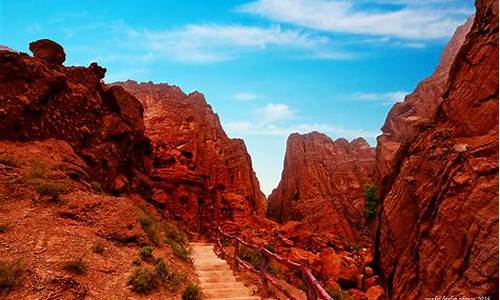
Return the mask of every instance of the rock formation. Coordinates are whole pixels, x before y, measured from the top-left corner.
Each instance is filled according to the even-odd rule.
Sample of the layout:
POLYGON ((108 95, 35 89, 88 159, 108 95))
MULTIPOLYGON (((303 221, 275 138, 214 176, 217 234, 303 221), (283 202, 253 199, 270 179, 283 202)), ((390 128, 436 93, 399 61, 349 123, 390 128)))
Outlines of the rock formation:
POLYGON ((390 111, 382 128, 382 134, 377 139, 377 146, 376 150, 377 162, 376 175, 382 195, 386 193, 384 187, 390 187, 390 182, 397 168, 395 164, 399 161, 398 156, 405 156, 410 144, 414 141, 418 134, 432 123, 432 119, 438 108, 438 104, 442 101, 441 96, 445 89, 453 61, 464 41, 466 36, 472 25, 474 17, 470 17, 465 24, 459 27, 443 52, 438 66, 432 76, 427 78, 418 84, 414 92, 406 96, 404 101, 395 104, 390 111))
POLYGON ((154 173, 152 177, 155 185, 153 199, 160 207, 164 207, 176 218, 182 220, 198 229, 204 229, 208 223, 215 221, 236 220, 253 215, 263 215, 266 207, 265 197, 261 191, 243 140, 228 138, 221 126, 218 117, 206 102, 202 94, 196 92, 186 95, 177 87, 164 84, 143 83, 139 84, 133 81, 115 83, 121 86, 141 100, 145 108, 145 116, 146 132, 152 141, 153 162, 154 173))
POLYGON ((359 138, 350 142, 344 139, 333 141, 323 134, 315 132, 306 135, 292 134, 288 138, 283 171, 281 180, 278 186, 269 197, 268 216, 280 222, 286 222, 292 220, 306 222, 312 231, 319 231, 330 232, 350 241, 355 241, 361 239, 363 228, 364 186, 372 182, 375 160, 374 151, 365 140, 359 138))
POLYGON ((379 222, 376 239, 376 259, 386 280, 388 294, 393 299, 420 299, 437 296, 489 296, 498 297, 498 61, 498 1, 477 1, 475 18, 459 29, 445 51, 441 64, 434 75, 420 84, 412 95, 407 96, 403 103, 396 104, 387 117, 377 148, 377 167, 382 200, 379 206, 379 222))
POLYGON ((49 40, 40 40, 29 44, 35 56, 10 51, 0 50, 0 139, 24 142, 54 138, 68 142, 77 154, 85 160, 94 179, 115 192, 143 189, 147 184, 147 180, 142 180, 140 175, 147 171, 144 164, 145 156, 149 150, 149 141, 144 134, 143 109, 138 100, 119 87, 109 87, 101 82, 106 70, 93 63, 88 67, 66 67, 62 65, 65 59, 64 49, 59 45, 49 40))

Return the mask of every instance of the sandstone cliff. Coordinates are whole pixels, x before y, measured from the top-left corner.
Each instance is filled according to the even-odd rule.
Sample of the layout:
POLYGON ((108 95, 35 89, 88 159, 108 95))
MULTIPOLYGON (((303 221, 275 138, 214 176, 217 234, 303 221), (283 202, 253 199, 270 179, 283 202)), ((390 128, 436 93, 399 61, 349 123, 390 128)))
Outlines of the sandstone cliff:
POLYGON ((177 256, 185 250, 187 242, 178 228, 159 214, 154 206, 137 194, 131 196, 127 191, 149 193, 148 165, 149 141, 144 134, 143 109, 138 100, 117 86, 111 87, 101 83, 105 70, 94 63, 87 67, 64 67, 65 53, 61 46, 49 40, 40 40, 29 45, 35 57, 13 51, 0 49, 0 299, 180 299, 183 288, 197 279, 191 264, 177 256), (154 245, 154 252, 140 256, 142 246, 154 245), (162 243, 173 235, 175 229, 176 242, 162 243), (134 279, 141 275, 148 274, 149 278, 134 279))
POLYGON ((243 140, 228 138, 221 126, 218 117, 204 99, 203 95, 197 92, 186 95, 177 87, 165 84, 139 83, 132 81, 117 83, 141 100, 145 108, 146 133, 152 140, 153 163, 154 171, 153 178, 155 186, 153 198, 156 203, 178 218, 195 227, 203 230, 209 223, 215 221, 236 220, 253 215, 263 215, 266 207, 265 197, 261 191, 243 140))
POLYGON ((359 138, 349 143, 345 138, 333 141, 323 134, 314 132, 306 135, 292 134, 288 139, 281 181, 278 186, 269 197, 268 216, 280 222, 286 222, 292 220, 306 222, 311 230, 329 232, 351 241, 359 240, 363 234, 364 220, 363 214, 364 198, 364 186, 372 182, 375 162, 374 151, 363 139, 359 138))
POLYGON ((376 240, 376 256, 380 269, 386 277, 388 294, 394 299, 419 299, 437 296, 498 296, 498 1, 477 1, 475 19, 459 29, 445 51, 441 65, 433 76, 420 84, 414 93, 392 109, 383 128, 383 135, 378 139, 377 162, 383 200, 379 208, 379 222, 376 240))
POLYGON ((144 136, 143 108, 137 99, 124 91, 122 87, 109 87, 101 82, 106 70, 93 63, 88 67, 66 67, 62 65, 65 59, 65 53, 61 46, 49 40, 40 40, 29 45, 35 56, 0 49, 0 139, 24 142, 52 138, 67 141, 76 153, 85 160, 94 179, 115 192, 144 189, 147 181, 141 180, 146 170, 144 162, 149 149, 149 140, 144 136))

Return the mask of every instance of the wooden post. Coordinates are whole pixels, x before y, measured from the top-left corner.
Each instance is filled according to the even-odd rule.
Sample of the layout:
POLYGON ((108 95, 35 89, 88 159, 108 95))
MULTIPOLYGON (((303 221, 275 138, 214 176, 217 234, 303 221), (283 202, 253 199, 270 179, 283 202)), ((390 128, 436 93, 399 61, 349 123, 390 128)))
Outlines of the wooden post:
POLYGON ((263 296, 268 298, 269 292, 266 276, 265 275, 267 271, 267 259, 261 248, 259 249, 260 259, 260 274, 263 286, 263 296))
POLYGON ((240 270, 239 269, 239 262, 237 258, 239 257, 239 253, 240 245, 239 240, 236 240, 235 246, 234 249, 234 261, 236 269, 240 270))
POLYGON ((314 282, 311 282, 311 280, 308 275, 306 270, 309 266, 308 262, 305 258, 301 263, 302 264, 302 268, 301 272, 303 276, 303 280, 305 281, 307 289, 307 299, 310 300, 316 300, 317 298, 314 282))

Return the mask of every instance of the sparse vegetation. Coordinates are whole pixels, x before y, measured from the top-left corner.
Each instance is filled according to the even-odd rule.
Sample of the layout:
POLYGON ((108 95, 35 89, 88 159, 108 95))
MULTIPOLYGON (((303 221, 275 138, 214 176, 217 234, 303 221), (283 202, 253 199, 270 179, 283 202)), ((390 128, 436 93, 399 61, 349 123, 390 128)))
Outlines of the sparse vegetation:
POLYGON ((158 224, 148 215, 143 211, 139 209, 138 217, 138 221, 144 231, 148 236, 151 241, 154 245, 158 245, 160 241, 160 231, 158 227, 158 224))
POLYGON ((355 251, 357 251, 361 250, 362 246, 361 248, 361 245, 357 244, 354 245, 350 247, 355 251))
POLYGON ((171 244, 171 247, 174 255, 180 258, 185 261, 189 260, 189 257, 190 253, 189 249, 185 247, 182 245, 176 243, 172 243, 174 244, 171 244))
POLYGON ((174 255, 175 255, 183 260, 187 261, 189 258, 190 252, 186 245, 188 240, 186 234, 180 230, 177 226, 171 223, 163 223, 163 229, 166 235, 166 239, 163 243, 170 245, 172 249, 174 255))
POLYGON ((87 268, 86 264, 81 257, 77 259, 74 259, 66 261, 63 265, 63 269, 75 274, 81 275, 86 273, 87 268))
POLYGON ((48 196, 50 197, 52 201, 57 203, 60 202, 60 196, 61 194, 65 194, 71 191, 70 187, 66 184, 49 180, 45 181, 41 181, 36 183, 35 186, 35 190, 42 196, 48 196))
POLYGON ((197 300, 202 299, 201 294, 201 290, 199 286, 193 283, 189 283, 187 287, 183 290, 182 297, 183 300, 197 300))
POLYGON ((17 260, 10 262, 0 260, 0 296, 4 295, 13 289, 21 285, 23 276, 25 270, 23 265, 20 260, 17 260))
POLYGON ((92 245, 91 249, 94 253, 99 254, 100 254, 104 253, 105 249, 105 245, 102 242, 98 241, 92 245))
POLYGON ((1 164, 13 167, 19 167, 21 164, 21 162, 15 157, 11 155, 7 154, 0 154, 0 164, 1 164))
POLYGON ((348 294, 344 291, 341 289, 327 287, 326 290, 327 292, 333 300, 350 300, 352 299, 349 294, 348 294))
POLYGON ((150 246, 144 246, 139 250, 139 254, 142 259, 148 259, 152 257, 152 255, 154 248, 150 246))
POLYGON ((167 239, 172 240, 179 244, 183 245, 187 244, 187 239, 188 241, 186 234, 178 228, 175 224, 169 223, 164 223, 163 225, 163 229, 166 235, 167 239))
POLYGON ((128 282, 132 287, 135 292, 142 293, 148 293, 154 289, 158 286, 158 279, 156 273, 153 269, 149 268, 139 268, 135 269, 128 282))
POLYGON ((90 181, 90 186, 93 193, 97 195, 101 195, 105 193, 104 189, 103 188, 99 182, 93 181, 91 183, 90 181))
POLYGON ((376 186, 372 184, 365 187, 365 196, 364 213, 366 217, 368 220, 372 220, 374 218, 376 210, 377 202, 377 193, 376 186))
POLYGON ((164 284, 170 288, 173 291, 177 290, 180 284, 186 278, 177 272, 171 272, 168 268, 165 262, 161 257, 156 260, 155 268, 139 268, 135 269, 133 273, 129 279, 128 283, 132 286, 133 290, 139 293, 148 293, 158 287, 159 285, 164 284))
POLYGON ((245 246, 243 246, 239 248, 239 255, 242 259, 247 261, 251 263, 252 264, 254 268, 259 269, 260 267, 260 262, 261 258, 259 254, 255 251, 245 246))
POLYGON ((72 190, 67 184, 49 179, 47 176, 49 169, 42 161, 38 160, 33 160, 30 170, 26 175, 21 178, 21 182, 25 184, 33 186, 39 195, 44 196, 49 196, 52 201, 57 203, 60 202, 60 195, 68 193, 72 190))

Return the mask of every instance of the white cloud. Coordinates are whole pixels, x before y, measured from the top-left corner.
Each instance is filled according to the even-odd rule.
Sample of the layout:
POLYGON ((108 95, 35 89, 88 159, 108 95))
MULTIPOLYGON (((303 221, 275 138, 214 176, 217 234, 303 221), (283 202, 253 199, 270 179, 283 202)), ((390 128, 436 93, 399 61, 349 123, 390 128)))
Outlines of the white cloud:
POLYGON ((128 30, 129 38, 136 41, 138 46, 149 52, 174 60, 193 63, 215 63, 235 59, 246 53, 277 49, 284 49, 301 53, 306 56, 322 59, 346 59, 347 53, 331 51, 328 57, 319 55, 330 45, 330 41, 327 37, 294 29, 283 29, 276 25, 267 27, 219 24, 211 24, 197 25, 191 24, 178 29, 158 31, 145 30, 141 31, 128 30))
POLYGON ((395 92, 377 93, 371 93, 359 92, 354 94, 349 97, 352 99, 358 101, 377 102, 383 105, 390 105, 404 100, 404 97, 410 93, 403 91, 393 91, 395 92))
POLYGON ((288 105, 284 104, 279 104, 270 103, 265 106, 257 110, 257 115, 262 119, 262 123, 266 124, 278 121, 292 119, 295 115, 295 111, 291 109, 288 105))
POLYGON ((252 115, 253 120, 245 120, 229 122, 224 122, 223 126, 230 136, 237 137, 248 137, 249 135, 266 136, 280 136, 285 137, 294 132, 305 133, 316 131, 322 132, 335 137, 342 137, 350 139, 359 137, 370 138, 374 138, 381 133, 378 131, 359 129, 353 129, 326 123, 313 123, 295 122, 300 119, 297 116, 298 112, 287 105, 283 104, 274 104, 270 103, 263 107, 256 109, 252 115))
POLYGON ((289 23, 304 27, 312 28, 325 31, 358 34, 389 36, 407 39, 424 40, 448 38, 472 11, 460 6, 451 5, 435 7, 436 1, 427 1, 418 5, 412 5, 410 1, 405 0, 399 1, 388 1, 402 5, 397 9, 388 10, 376 9, 367 9, 361 5, 356 6, 354 1, 338 0, 257 0, 238 7, 237 11, 259 15, 275 21, 289 23))
POLYGON ((244 101, 242 102, 252 101, 257 99, 261 97, 260 96, 256 94, 247 92, 240 92, 233 95, 232 94, 232 98, 238 101, 244 101))
POLYGON ((275 123, 261 124, 257 122, 239 121, 234 122, 229 122, 224 124, 224 127, 230 136, 239 137, 243 137, 251 135, 262 135, 283 136, 287 136, 292 133, 296 132, 301 133, 306 133, 314 131, 318 131, 336 137, 341 137, 349 139, 353 139, 359 137, 370 138, 374 138, 380 134, 380 131, 347 128, 327 123, 302 123, 287 125, 279 125, 275 123))

